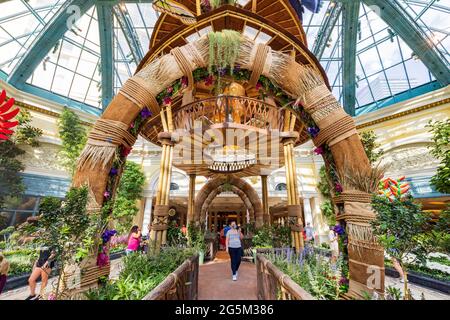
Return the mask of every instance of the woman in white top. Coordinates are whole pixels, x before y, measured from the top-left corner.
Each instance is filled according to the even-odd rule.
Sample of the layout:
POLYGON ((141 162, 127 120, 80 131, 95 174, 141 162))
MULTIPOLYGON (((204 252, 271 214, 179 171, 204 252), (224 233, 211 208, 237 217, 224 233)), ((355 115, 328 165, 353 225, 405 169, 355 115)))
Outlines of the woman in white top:
POLYGON ((227 232, 226 237, 226 249, 230 256, 231 260, 232 277, 233 281, 237 280, 239 266, 240 266, 242 254, 242 240, 244 236, 237 225, 235 221, 231 221, 231 229, 227 232))
POLYGON ((336 262, 339 255, 338 236, 334 230, 334 226, 330 226, 330 228, 328 236, 330 243, 330 247, 332 255, 331 261, 334 263, 336 262))

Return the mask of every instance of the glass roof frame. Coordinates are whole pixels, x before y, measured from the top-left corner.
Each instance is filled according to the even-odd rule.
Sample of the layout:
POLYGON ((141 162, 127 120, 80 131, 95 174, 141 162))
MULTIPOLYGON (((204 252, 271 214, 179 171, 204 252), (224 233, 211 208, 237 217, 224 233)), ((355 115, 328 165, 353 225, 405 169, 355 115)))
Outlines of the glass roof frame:
MULTIPOLYGON (((366 6, 362 3, 358 21, 359 35, 356 54, 356 80, 357 88, 356 109, 375 104, 384 105, 387 98, 394 97, 405 90, 412 90, 434 82, 434 78, 421 61, 416 59, 404 42, 395 32, 366 6), (396 62, 385 61, 388 54, 380 48, 395 48, 396 62), (368 55, 372 55, 369 62, 364 58, 368 55), (417 80, 416 68, 421 77, 417 80), (358 91, 364 99, 358 96, 358 91), (411 78, 412 73, 416 78, 411 78)), ((56 94, 64 96, 64 90, 53 90, 53 83, 58 81, 55 77, 57 68, 63 70, 72 77, 67 86, 68 91, 67 96, 89 106, 93 106, 101 111, 101 75, 100 62, 102 58, 100 54, 100 46, 90 39, 89 30, 84 33, 85 37, 73 37, 67 33, 59 41, 58 58, 41 62, 33 75, 27 83, 33 85, 33 79, 41 77, 41 65, 47 64, 47 68, 55 68, 49 88, 38 86, 56 94), (65 43, 73 47, 78 54, 75 69, 58 62, 65 43), (98 60, 93 72, 79 72, 78 68, 84 52, 98 60), (75 92, 77 79, 84 83, 87 88, 85 93, 75 92)), ((113 51, 107 58, 113 59, 113 92, 117 93, 124 81, 134 73, 134 69, 138 62, 132 56, 133 50, 129 44, 130 36, 137 36, 141 52, 147 52, 152 32, 159 16, 148 1, 124 1, 113 5, 127 17, 128 30, 119 24, 114 16, 113 51)), ((65 2, 61 0, 20 0, 21 7, 15 13, 2 15, 0 11, 0 48, 18 48, 16 56, 8 58, 2 61, 0 56, 0 70, 6 74, 22 56, 27 48, 35 38, 39 36, 44 26, 52 16, 65 2), (40 24, 35 30, 29 30, 21 34, 9 32, 4 26, 5 22, 12 23, 31 16, 40 24)), ((450 27, 438 25, 428 22, 441 14, 447 14, 450 18, 450 7, 436 0, 398 0, 407 14, 420 25, 422 32, 432 38, 433 43, 445 59, 445 63, 449 66, 450 56, 447 48, 450 48, 450 27)), ((343 28, 341 15, 332 31, 332 36, 320 60, 330 79, 334 94, 341 100, 343 96, 342 62, 343 58, 343 28)), ((313 47, 315 39, 327 16, 329 5, 337 0, 327 0, 319 13, 313 14, 306 11, 303 17, 303 25, 308 37, 309 47, 313 47)), ((97 21, 94 7, 91 21, 97 21)))

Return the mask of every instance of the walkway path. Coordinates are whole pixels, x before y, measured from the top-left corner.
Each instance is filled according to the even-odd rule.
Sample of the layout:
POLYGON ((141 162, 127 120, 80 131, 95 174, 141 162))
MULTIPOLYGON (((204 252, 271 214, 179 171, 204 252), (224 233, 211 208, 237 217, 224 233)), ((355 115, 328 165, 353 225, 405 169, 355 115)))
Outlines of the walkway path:
POLYGON ((198 296, 199 300, 257 300, 256 269, 254 264, 243 261, 239 269, 239 276, 237 281, 232 281, 229 257, 227 253, 219 251, 215 260, 200 266, 199 275, 199 289, 198 296))

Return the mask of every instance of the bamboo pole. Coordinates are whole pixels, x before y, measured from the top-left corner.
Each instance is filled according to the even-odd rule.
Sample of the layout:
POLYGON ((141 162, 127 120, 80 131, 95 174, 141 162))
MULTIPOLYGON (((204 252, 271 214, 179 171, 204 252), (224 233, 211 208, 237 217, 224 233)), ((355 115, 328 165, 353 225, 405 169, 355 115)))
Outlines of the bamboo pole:
POLYGON ((257 9, 257 0, 252 0, 252 12, 255 13, 256 13, 257 9))
POLYGON ((188 224, 192 223, 194 220, 194 210, 195 198, 194 200, 195 194, 195 182, 196 176, 195 174, 191 174, 190 176, 189 174, 189 185, 188 204, 188 208, 187 212, 188 218, 187 217, 188 224))
POLYGON ((290 184, 290 178, 289 171, 290 171, 288 163, 288 155, 287 146, 285 145, 283 146, 284 150, 285 166, 286 181, 286 185, 288 200, 288 204, 291 204, 291 197, 292 197, 291 193, 290 184))
POLYGON ((201 14, 201 0, 196 0, 196 10, 197 16, 200 16, 201 14))
POLYGON ((161 158, 160 165, 160 173, 158 183, 157 195, 156 200, 156 204, 159 205, 161 204, 161 196, 163 179, 164 171, 163 172, 166 153, 166 145, 163 145, 161 158))
POLYGON ((161 120, 161 124, 162 122, 164 132, 168 132, 168 127, 167 123, 164 108, 163 110, 161 110, 160 114, 161 120))

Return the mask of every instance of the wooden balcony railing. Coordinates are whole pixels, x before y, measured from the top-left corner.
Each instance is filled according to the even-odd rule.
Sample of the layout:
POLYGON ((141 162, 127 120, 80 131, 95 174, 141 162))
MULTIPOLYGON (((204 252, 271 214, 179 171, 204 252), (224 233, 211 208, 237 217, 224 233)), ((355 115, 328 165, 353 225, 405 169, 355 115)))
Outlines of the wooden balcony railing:
POLYGON ((141 300, 197 300, 198 296, 198 283, 199 261, 199 255, 195 255, 188 259, 162 282, 141 300))
POLYGON ((261 129, 279 130, 282 131, 284 123, 284 118, 286 110, 253 98, 222 95, 216 97, 200 100, 173 110, 175 128, 191 131, 195 126, 195 122, 199 121, 204 125, 212 125, 218 123, 232 123, 251 126, 261 129))
POLYGON ((288 276, 281 271, 275 266, 262 254, 258 253, 256 258, 257 276, 257 292, 259 300, 315 300, 315 298, 296 283, 288 276))

